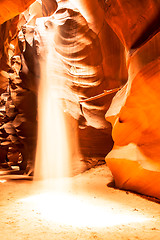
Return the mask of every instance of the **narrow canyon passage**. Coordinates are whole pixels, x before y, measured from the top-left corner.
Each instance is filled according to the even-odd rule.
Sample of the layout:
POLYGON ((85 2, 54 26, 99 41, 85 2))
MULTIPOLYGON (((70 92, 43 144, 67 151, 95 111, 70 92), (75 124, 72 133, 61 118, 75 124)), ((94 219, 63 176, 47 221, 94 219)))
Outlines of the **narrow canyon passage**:
POLYGON ((0 4, 0 157, 0 239, 5 240, 95 240, 147 240, 152 239, 159 240, 160 226, 160 121, 160 82, 160 35, 159 31, 160 1, 156 0, 139 1, 115 0, 21 0, 14 1, 3 0, 0 4))

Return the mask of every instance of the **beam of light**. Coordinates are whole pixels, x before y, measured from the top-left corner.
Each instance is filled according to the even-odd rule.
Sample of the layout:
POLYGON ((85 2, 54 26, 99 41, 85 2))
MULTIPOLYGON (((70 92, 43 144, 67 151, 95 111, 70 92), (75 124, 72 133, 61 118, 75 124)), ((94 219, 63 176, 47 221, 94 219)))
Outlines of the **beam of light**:
POLYGON ((24 199, 19 200, 23 202, 24 206, 29 204, 31 208, 38 212, 40 217, 44 220, 48 221, 56 225, 58 224, 61 226, 69 226, 81 228, 99 228, 112 227, 118 225, 125 225, 133 223, 140 223, 151 220, 138 212, 133 212, 131 213, 122 206, 114 203, 108 200, 105 200, 89 196, 82 196, 63 191, 47 191, 49 192, 44 192, 40 194, 34 195, 24 199))
POLYGON ((38 94, 38 138, 36 159, 35 168, 35 179, 48 179, 63 177, 69 174, 69 151, 67 133, 63 112, 62 105, 60 98, 62 89, 64 83, 59 76, 59 68, 57 65, 58 59, 55 52, 54 47, 54 33, 53 29, 49 30, 45 30, 44 19, 37 19, 37 28, 42 38, 42 44, 44 44, 46 51, 41 62, 41 77, 39 89, 38 94))

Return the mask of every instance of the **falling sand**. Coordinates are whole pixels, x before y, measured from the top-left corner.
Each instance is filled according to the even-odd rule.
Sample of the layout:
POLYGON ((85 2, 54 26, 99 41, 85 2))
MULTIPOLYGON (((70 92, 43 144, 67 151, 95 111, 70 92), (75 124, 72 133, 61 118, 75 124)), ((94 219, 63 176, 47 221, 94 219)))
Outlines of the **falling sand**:
POLYGON ((35 168, 35 179, 39 179, 43 180, 56 178, 60 178, 64 177, 69 176, 69 163, 70 153, 69 140, 67 136, 67 132, 61 100, 61 90, 62 92, 64 82, 58 77, 57 71, 57 67, 56 60, 57 62, 56 54, 54 51, 54 32, 49 30, 47 32, 43 21, 39 21, 38 24, 42 35, 46 41, 45 46, 46 50, 45 54, 44 59, 41 60, 41 78, 38 95, 38 135, 37 150, 35 168))

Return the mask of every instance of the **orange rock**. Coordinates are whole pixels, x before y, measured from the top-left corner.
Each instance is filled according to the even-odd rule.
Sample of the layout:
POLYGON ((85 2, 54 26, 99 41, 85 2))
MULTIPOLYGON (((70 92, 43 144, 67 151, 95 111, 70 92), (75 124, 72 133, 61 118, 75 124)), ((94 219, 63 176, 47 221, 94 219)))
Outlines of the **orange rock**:
POLYGON ((112 28, 116 33, 126 48, 129 49, 133 48, 134 49, 139 47, 145 42, 152 36, 153 36, 159 27, 159 21, 160 5, 158 1, 154 0, 142 1, 136 0, 132 1, 124 0, 109 0, 105 2, 105 17, 107 21, 112 28))
MULTIPOLYGON (((111 9, 108 10, 107 15, 107 19, 109 23, 113 28, 123 43, 126 48, 126 60, 128 68, 128 83, 116 95, 113 100, 109 110, 106 114, 106 119, 111 122, 113 127, 112 134, 114 142, 114 148, 108 155, 106 158, 107 164, 111 171, 115 180, 116 186, 120 188, 135 191, 144 194, 160 198, 159 190, 160 188, 160 116, 160 94, 159 96, 160 88, 159 80, 160 78, 160 69, 159 48, 160 32, 147 42, 141 42, 140 48, 132 54, 130 56, 130 49, 141 35, 143 40, 144 29, 149 29, 149 25, 153 21, 152 15, 154 11, 155 1, 148 1, 145 7, 150 3, 150 14, 144 18, 144 22, 139 24, 136 21, 138 14, 140 17, 140 10, 144 2, 142 0, 137 7, 138 8, 131 9, 132 2, 127 5, 123 5, 126 1, 121 0, 119 1, 112 1, 111 9), (118 7, 118 3, 120 8, 113 7, 114 5, 118 7), (122 17, 121 21, 118 22, 118 17, 119 19, 122 17)), ((141 11, 143 17, 146 13, 146 11, 141 11)), ((108 0, 106 4, 110 4, 108 0)), ((156 9, 160 9, 158 5, 156 9)))
POLYGON ((155 198, 160 198, 160 193, 159 189, 160 183, 160 172, 152 171, 142 168, 142 167, 137 161, 133 161, 126 159, 121 159, 111 158, 107 160, 107 163, 114 177, 115 181, 117 187, 121 189, 130 190, 143 194, 150 196, 157 197, 155 198))
MULTIPOLYGON (((114 110, 116 107, 116 101, 119 101, 119 98, 115 98, 108 113, 106 115, 106 119, 112 122, 113 128, 112 135, 116 146, 124 146, 130 143, 135 143, 147 157, 152 159, 153 162, 159 162, 160 152, 159 154, 160 144, 159 124, 160 116, 159 110, 160 108, 160 98, 159 94, 160 90, 159 80, 160 76, 160 61, 158 57, 156 60, 152 61, 144 66, 138 65, 143 67, 135 76, 130 70, 130 78, 128 82, 128 86, 130 83, 130 89, 126 88, 126 92, 125 101, 121 107, 119 105, 119 112, 114 110)), ((152 45, 149 42, 148 47, 148 51, 152 45)), ((130 68, 134 68, 134 64, 131 65, 130 68)), ((154 57, 152 54, 152 60, 154 57)), ((137 57, 139 60, 141 59, 137 57)))
POLYGON ((35 0, 18 0, 14 1, 10 0, 6 0, 4 1, 0 1, 0 10, 1 8, 0 15, 0 24, 1 24, 10 19, 19 14, 29 7, 35 0))
POLYGON ((49 16, 53 14, 56 10, 58 5, 56 1, 57 0, 42 0, 42 8, 43 16, 49 16))

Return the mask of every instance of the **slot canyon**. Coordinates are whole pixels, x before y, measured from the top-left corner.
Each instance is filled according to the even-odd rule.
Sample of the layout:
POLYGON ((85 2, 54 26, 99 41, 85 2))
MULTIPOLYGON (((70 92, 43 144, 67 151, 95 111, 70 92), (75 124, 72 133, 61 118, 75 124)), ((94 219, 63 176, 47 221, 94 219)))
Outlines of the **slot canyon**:
POLYGON ((135 240, 160 239, 160 125, 160 91, 160 32, 160 0, 50 0, 1 0, 0 5, 0 186, 1 190, 0 199, 0 239, 5 240, 95 240, 114 240, 122 239, 135 240))

